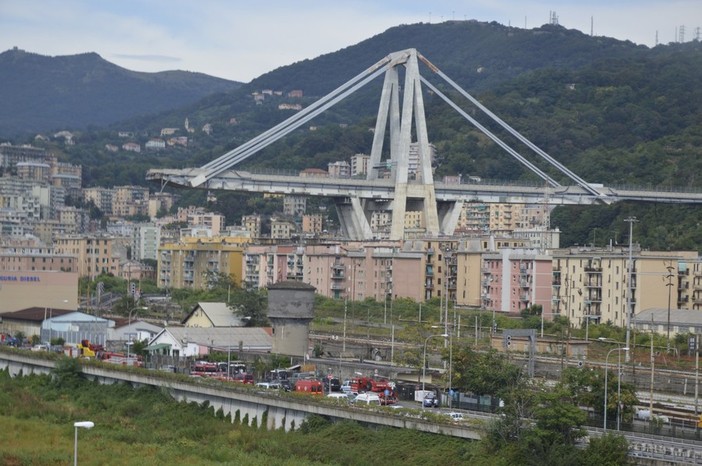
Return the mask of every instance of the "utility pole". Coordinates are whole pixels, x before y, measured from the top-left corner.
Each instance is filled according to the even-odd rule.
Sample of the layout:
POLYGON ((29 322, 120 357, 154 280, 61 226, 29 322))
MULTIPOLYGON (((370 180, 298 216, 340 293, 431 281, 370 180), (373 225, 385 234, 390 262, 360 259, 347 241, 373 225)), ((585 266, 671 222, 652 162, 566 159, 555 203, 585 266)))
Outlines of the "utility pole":
MULTIPOLYGON (((639 220, 632 216, 623 220, 629 223, 629 254, 627 270, 627 298, 626 321, 626 336, 625 347, 629 349, 631 326, 631 314, 633 313, 632 284, 633 252, 632 252, 633 224, 639 220)), ((625 362, 629 362, 630 358, 629 351, 627 351, 625 357, 625 362)))
POLYGON ((666 286, 668 287, 668 295, 667 318, 667 352, 671 351, 670 350, 670 338, 671 316, 671 294, 673 283, 673 277, 675 276, 673 273, 674 268, 671 261, 671 265, 666 267, 668 273, 665 277, 667 280, 666 286))

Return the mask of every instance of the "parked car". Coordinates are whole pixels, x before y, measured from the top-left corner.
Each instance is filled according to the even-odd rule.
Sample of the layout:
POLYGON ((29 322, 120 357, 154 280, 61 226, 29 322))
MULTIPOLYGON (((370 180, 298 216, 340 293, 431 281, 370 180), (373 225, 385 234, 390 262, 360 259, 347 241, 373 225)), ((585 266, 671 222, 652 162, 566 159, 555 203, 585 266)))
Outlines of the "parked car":
POLYGON ((280 389, 281 387, 279 383, 275 382, 258 382, 260 383, 256 383, 256 387, 267 389, 280 389))
POLYGON ((353 392, 353 390, 350 383, 350 380, 345 380, 343 384, 340 387, 340 391, 347 393, 349 393, 353 392))
POLYGON ((381 402, 380 398, 377 393, 368 392, 364 392, 366 393, 361 393, 356 396, 353 402, 357 404, 371 404, 380 406, 381 402))
POLYGON ((423 407, 439 407, 439 400, 434 393, 431 392, 426 394, 422 402, 423 407))
POLYGON ((349 402, 349 397, 346 393, 340 392, 333 392, 326 395, 327 398, 333 399, 340 402, 349 402))

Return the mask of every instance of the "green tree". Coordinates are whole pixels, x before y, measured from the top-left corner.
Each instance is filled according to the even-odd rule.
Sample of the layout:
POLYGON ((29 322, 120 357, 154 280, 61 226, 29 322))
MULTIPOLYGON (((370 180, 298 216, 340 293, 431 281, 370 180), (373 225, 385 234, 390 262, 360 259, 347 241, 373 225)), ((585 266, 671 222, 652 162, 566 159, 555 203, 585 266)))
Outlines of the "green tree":
POLYGON ((583 453, 581 464, 584 466, 624 466, 636 464, 633 460, 628 457, 629 446, 627 440, 621 435, 611 433, 607 433, 599 437, 590 437, 588 446, 583 453))
MULTIPOLYGON (((556 388, 570 393, 574 403, 580 406, 590 407, 594 412, 604 415, 604 395, 605 391, 604 378, 604 371, 582 368, 568 368, 563 371, 561 379, 556 388)), ((610 419, 615 419, 617 412, 618 393, 621 394, 621 414, 623 422, 629 422, 633 419, 634 409, 638 402, 634 385, 617 379, 617 375, 613 373, 610 366, 610 372, 607 377, 607 414, 610 419)))
POLYGON ((487 395, 500 396, 511 389, 520 380, 521 370, 508 361, 506 355, 493 349, 486 352, 478 352, 466 346, 453 353, 453 385, 463 391, 471 392, 477 395, 487 395))

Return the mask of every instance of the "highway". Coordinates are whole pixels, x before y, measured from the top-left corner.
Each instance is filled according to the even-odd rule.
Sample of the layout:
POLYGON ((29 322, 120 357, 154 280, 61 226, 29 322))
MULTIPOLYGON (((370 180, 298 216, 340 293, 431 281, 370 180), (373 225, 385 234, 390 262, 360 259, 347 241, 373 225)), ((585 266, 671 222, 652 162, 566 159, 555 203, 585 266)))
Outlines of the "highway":
MULTIPOLYGON (((702 192, 679 190, 664 190, 640 187, 596 187, 601 196, 594 196, 579 186, 568 186, 550 187, 484 180, 478 183, 447 184, 438 182, 434 183, 437 202, 469 201, 511 203, 548 203, 552 205, 585 204, 634 200, 652 202, 697 204, 702 202, 702 192)), ((395 181, 387 179, 374 180, 288 175, 229 170, 213 178, 198 188, 207 189, 216 189, 255 193, 265 193, 330 197, 334 198, 355 197, 380 200, 393 200, 395 190, 395 181)), ((178 187, 191 188, 191 181, 208 170, 201 168, 182 169, 152 169, 147 172, 147 180, 178 187)))

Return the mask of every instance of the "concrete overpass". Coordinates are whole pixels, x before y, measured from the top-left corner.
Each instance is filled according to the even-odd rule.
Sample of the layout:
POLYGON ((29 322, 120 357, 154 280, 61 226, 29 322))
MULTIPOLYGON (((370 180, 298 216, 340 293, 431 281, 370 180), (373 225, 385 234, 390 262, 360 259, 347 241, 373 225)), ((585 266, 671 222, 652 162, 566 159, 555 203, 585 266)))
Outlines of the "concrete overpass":
MULTIPOLYGON (((236 419, 260 426, 263 421, 268 429, 282 428, 287 431, 299 428, 309 415, 314 414, 338 420, 346 419, 363 423, 389 427, 404 428, 474 440, 480 440, 480 425, 458 425, 448 420, 444 423, 432 422, 426 419, 394 413, 387 408, 364 409, 359 407, 322 403, 306 395, 261 389, 248 386, 237 386, 230 383, 198 378, 189 379, 181 375, 143 370, 132 370, 126 367, 90 363, 82 365, 82 373, 87 378, 105 384, 128 383, 135 387, 147 385, 166 389, 176 401, 206 403, 216 413, 221 409, 224 415, 230 415, 232 420, 236 419)), ((42 358, 35 354, 23 354, 19 352, 0 350, 0 370, 7 370, 11 376, 51 373, 55 365, 54 361, 42 358)), ((484 421, 486 416, 477 416, 484 421)))
MULTIPOLYGON (((221 408, 225 415, 230 415, 231 419, 259 426, 264 422, 267 429, 283 428, 288 431, 298 428, 310 414, 315 414, 334 419, 346 419, 368 424, 399 428, 409 428, 435 434, 448 435, 469 440, 479 440, 484 423, 490 420, 490 415, 475 413, 468 414, 468 422, 457 424, 448 420, 444 423, 420 418, 391 411, 387 408, 365 409, 354 407, 328 405, 312 399, 273 391, 256 390, 255 388, 231 386, 225 383, 203 383, 192 380, 184 380, 171 374, 106 366, 102 364, 87 364, 82 367, 83 374, 88 378, 103 383, 129 383, 136 387, 146 385, 164 388, 177 400, 186 402, 207 403, 215 415, 221 408)), ((702 442, 661 436, 619 431, 628 440, 630 447, 629 456, 650 464, 702 464, 702 442)), ((53 360, 41 359, 40 355, 0 349, 0 370, 7 370, 11 376, 35 374, 49 374, 56 364, 53 360)), ((586 427, 589 437, 596 437, 605 433, 601 428, 586 427)))

